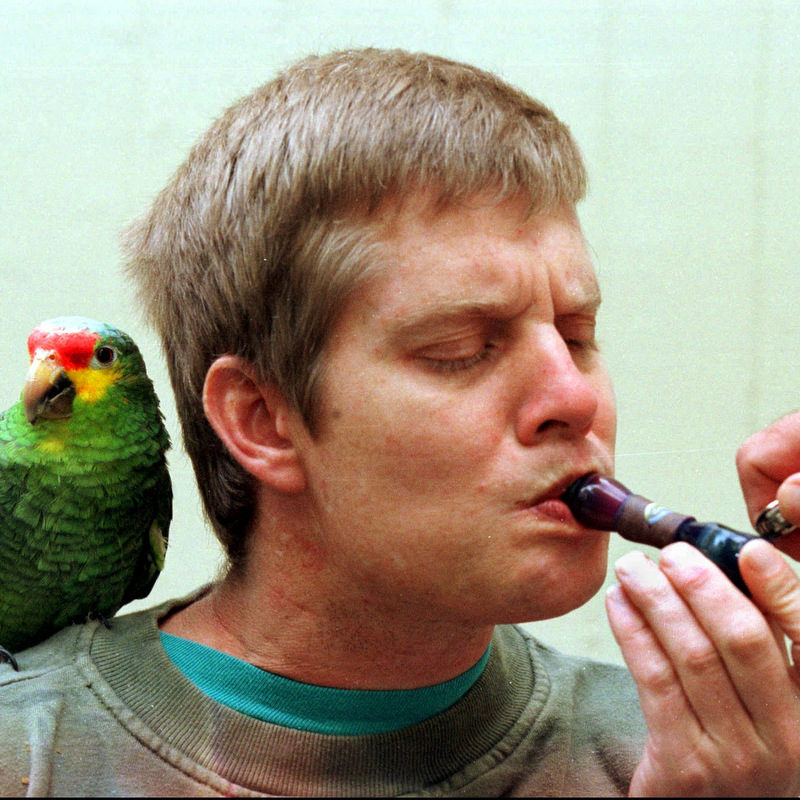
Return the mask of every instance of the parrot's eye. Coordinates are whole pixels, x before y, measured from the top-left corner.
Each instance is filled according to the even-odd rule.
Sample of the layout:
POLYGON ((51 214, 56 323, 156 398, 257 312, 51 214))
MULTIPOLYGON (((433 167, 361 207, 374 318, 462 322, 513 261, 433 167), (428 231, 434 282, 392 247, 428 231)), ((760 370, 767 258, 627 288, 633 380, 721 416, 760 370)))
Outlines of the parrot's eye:
POLYGON ((92 361, 93 366, 102 367, 107 367, 113 364, 117 358, 117 352, 112 346, 99 346, 95 352, 92 361))

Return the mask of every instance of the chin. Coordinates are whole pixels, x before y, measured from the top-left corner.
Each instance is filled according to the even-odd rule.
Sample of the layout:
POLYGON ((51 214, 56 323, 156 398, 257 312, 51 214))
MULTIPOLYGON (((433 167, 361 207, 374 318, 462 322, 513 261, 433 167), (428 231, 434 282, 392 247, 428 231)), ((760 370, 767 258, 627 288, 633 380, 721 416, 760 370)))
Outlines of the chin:
POLYGON ((517 601, 498 624, 516 624, 558 617, 577 609, 592 598, 603 586, 606 576, 606 565, 607 559, 605 557, 592 564, 584 563, 582 571, 560 572, 560 580, 543 580, 541 576, 536 579, 532 578, 519 589, 517 601))
POLYGON ((600 587, 587 593, 584 597, 578 598, 571 596, 560 603, 558 601, 545 604, 538 602, 531 603, 527 608, 523 607, 516 609, 505 618, 494 624, 520 624, 558 618, 575 610, 591 599, 600 587))

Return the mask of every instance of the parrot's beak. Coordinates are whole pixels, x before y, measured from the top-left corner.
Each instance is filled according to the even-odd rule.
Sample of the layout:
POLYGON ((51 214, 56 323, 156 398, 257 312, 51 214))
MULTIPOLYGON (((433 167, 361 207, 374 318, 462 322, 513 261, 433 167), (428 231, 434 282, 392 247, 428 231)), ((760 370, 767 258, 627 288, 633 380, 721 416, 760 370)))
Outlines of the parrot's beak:
POLYGON ((32 360, 26 379, 23 391, 23 404, 27 420, 33 425, 38 419, 64 419, 72 416, 72 404, 76 393, 75 388, 55 352, 37 350, 32 360))

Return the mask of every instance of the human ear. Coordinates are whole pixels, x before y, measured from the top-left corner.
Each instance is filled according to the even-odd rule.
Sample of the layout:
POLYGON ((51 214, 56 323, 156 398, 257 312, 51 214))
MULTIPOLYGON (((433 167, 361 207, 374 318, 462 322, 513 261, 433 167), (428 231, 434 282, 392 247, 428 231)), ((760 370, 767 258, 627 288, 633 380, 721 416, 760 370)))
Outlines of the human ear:
POLYGON ((252 365, 244 359, 231 355, 223 355, 215 360, 207 372, 203 393, 203 405, 207 419, 234 459, 247 471, 263 483, 281 492, 295 494, 306 489, 306 477, 291 435, 289 420, 290 409, 281 392, 273 385, 259 380, 252 365))

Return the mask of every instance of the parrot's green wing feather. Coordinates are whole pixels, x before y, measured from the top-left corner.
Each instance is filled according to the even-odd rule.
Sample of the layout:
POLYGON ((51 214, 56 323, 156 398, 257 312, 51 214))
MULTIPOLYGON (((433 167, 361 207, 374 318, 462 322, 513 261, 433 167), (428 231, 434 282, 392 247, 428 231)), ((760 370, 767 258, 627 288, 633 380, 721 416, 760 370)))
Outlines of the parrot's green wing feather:
POLYGON ((123 600, 123 604, 145 597, 149 594, 160 573, 164 568, 170 522, 172 515, 172 489, 169 474, 165 465, 160 472, 159 479, 154 489, 153 506, 155 513, 153 520, 146 532, 146 542, 142 548, 140 558, 130 585, 123 600))

